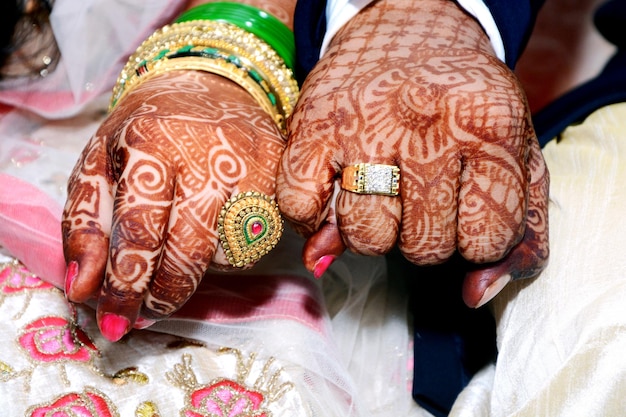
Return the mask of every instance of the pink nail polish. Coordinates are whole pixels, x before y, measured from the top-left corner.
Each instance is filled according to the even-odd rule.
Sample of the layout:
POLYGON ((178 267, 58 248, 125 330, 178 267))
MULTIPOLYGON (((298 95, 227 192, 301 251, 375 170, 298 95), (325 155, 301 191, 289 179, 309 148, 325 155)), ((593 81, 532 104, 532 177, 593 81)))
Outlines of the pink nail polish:
POLYGON ((155 323, 157 322, 154 320, 147 319, 142 317, 138 317, 135 321, 133 328, 138 329, 144 329, 149 327, 155 323))
POLYGON ((316 279, 319 279, 333 262, 337 257, 333 255, 325 255, 318 259, 314 265, 313 274, 316 279))
POLYGON ((66 299, 70 291, 73 283, 78 274, 78 263, 75 261, 71 261, 67 266, 65 277, 65 284, 64 284, 66 299))
POLYGON ((103 336, 109 340, 113 342, 120 340, 128 331, 130 326, 130 322, 127 318, 114 314, 110 313, 106 313, 102 318, 100 325, 100 329, 103 336))
POLYGON ((502 276, 488 286, 483 294, 482 298, 474 308, 478 308, 482 306, 488 302, 492 299, 510 282, 512 278, 510 274, 507 274, 502 276))

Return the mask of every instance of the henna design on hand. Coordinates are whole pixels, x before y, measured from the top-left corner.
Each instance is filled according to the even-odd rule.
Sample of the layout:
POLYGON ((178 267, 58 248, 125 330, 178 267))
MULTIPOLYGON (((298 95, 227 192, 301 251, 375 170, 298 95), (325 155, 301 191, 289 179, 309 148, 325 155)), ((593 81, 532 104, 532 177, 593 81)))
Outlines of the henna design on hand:
POLYGON ((103 124, 83 153, 73 172, 69 185, 63 225, 66 260, 79 260, 81 271, 76 288, 89 288, 93 296, 102 282, 98 310, 113 311, 134 321, 140 309, 146 318, 160 318, 173 313, 193 294, 200 280, 214 259, 218 240, 216 231, 218 214, 225 201, 240 190, 255 190, 271 196, 275 191, 275 171, 285 141, 273 122, 248 93, 233 83, 218 76, 199 72, 181 71, 155 76, 132 91, 103 124), (83 248, 95 234, 105 238, 99 254, 87 253, 83 248), (92 263, 103 264, 95 273, 92 263))
MULTIPOLYGON (((529 200, 530 169, 540 169, 529 166, 529 154, 534 135, 524 95, 514 75, 495 57, 488 40, 479 25, 452 2, 437 0, 395 2, 382 0, 362 11, 336 34, 327 52, 303 85, 300 101, 290 123, 290 141, 279 166, 277 196, 285 214, 306 237, 315 232, 325 220, 333 190, 333 182, 343 167, 361 162, 399 165, 401 169, 400 197, 363 196, 341 191, 336 200, 337 223, 347 246, 354 251, 366 254, 384 254, 397 243, 406 257, 416 264, 434 264, 442 262, 458 250, 469 260, 480 263, 495 261, 505 255, 524 236, 529 200)), ((544 228, 545 223, 531 227, 544 228)), ((542 211, 543 206, 530 209, 542 211)), ((535 163, 544 164, 540 157, 535 163)))

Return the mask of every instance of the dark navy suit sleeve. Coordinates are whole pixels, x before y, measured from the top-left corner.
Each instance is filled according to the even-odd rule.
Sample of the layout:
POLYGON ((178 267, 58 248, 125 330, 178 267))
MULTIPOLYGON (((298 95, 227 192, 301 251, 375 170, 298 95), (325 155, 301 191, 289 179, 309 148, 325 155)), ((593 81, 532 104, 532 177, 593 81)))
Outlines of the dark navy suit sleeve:
POLYGON ((326 19, 325 14, 326 0, 298 0, 296 4, 294 16, 294 33, 296 49, 296 62, 295 71, 297 79, 301 85, 306 76, 318 61, 322 43, 326 30, 326 19))
POLYGON ((543 4, 545 0, 484 0, 492 15, 500 33, 504 46, 506 57, 506 63, 510 68, 514 68, 527 43, 535 23, 538 12, 540 8, 543 4))

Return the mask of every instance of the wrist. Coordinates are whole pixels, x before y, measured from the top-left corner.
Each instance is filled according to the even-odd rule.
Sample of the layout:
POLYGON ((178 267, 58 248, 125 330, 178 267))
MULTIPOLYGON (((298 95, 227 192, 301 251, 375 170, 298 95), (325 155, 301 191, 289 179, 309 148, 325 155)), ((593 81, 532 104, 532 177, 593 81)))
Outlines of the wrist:
POLYGON ((360 36, 359 32, 376 34, 372 49, 387 48, 390 42, 415 46, 428 47, 432 49, 468 49, 472 48, 483 54, 498 56, 486 31, 474 15, 477 14, 476 9, 471 12, 466 10, 458 2, 447 0, 423 0, 415 1, 409 0, 403 1, 379 0, 373 1, 367 7, 355 12, 355 16, 351 18, 337 30, 336 37, 331 38, 332 33, 328 33, 323 46, 330 47, 347 34, 351 37, 360 36))
POLYGON ((474 17, 481 26, 488 37, 495 53, 498 58, 504 62, 506 59, 506 55, 503 40, 493 16, 489 8, 484 2, 483 0, 456 0, 459 6, 469 14, 474 17))
MULTIPOLYGON (((291 30, 293 30, 293 19, 296 0, 246 0, 245 4, 265 11, 270 13, 284 24, 291 30)), ((183 10, 183 13, 188 10, 202 5, 219 1, 225 1, 223 0, 189 0, 183 10)), ((245 3, 239 0, 231 0, 241 4, 245 3)))
POLYGON ((205 4, 186 11, 177 21, 158 30, 141 44, 125 65, 114 88, 110 107, 111 111, 131 91, 139 84, 154 76, 171 71, 195 70, 217 74, 236 83, 247 91, 267 113, 271 115, 281 130, 285 131, 285 122, 293 110, 299 93, 298 86, 293 76, 293 71, 287 66, 283 57, 277 53, 273 46, 278 45, 283 55, 293 54, 293 36, 288 28, 278 20, 255 8, 239 3, 219 3, 205 4), (272 45, 254 32, 271 39, 272 45), (255 28, 248 31, 250 25, 255 28))

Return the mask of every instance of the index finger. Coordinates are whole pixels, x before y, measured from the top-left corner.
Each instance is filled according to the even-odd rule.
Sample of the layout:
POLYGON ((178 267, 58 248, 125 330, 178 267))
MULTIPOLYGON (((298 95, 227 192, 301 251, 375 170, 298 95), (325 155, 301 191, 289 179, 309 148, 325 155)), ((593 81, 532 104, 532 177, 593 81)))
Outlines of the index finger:
POLYGON ((165 163, 134 149, 127 156, 127 162, 117 183, 115 195, 109 254, 104 280, 98 301, 97 318, 101 333, 109 340, 116 341, 129 331, 137 317, 150 281, 158 263, 164 240, 164 231, 168 223, 172 203, 174 174, 165 163))
POLYGON ((333 156, 337 151, 326 117, 313 117, 302 109, 308 106, 306 101, 296 110, 290 124, 290 137, 279 164, 276 183, 276 197, 282 213, 285 217, 291 221, 295 229, 301 234, 307 236, 316 231, 327 216, 334 187, 334 182, 340 168, 334 160, 333 156))

